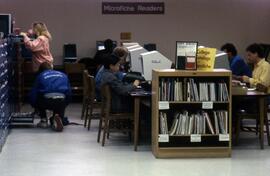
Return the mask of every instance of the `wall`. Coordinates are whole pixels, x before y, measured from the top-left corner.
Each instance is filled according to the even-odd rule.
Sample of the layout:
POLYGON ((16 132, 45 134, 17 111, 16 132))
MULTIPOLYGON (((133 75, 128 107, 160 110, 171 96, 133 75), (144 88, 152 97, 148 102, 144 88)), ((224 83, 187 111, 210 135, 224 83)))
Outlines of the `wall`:
MULTIPOLYGON (((269 33, 270 29, 270 0, 221 0, 217 1, 211 0, 164 0, 165 4, 165 15, 101 15, 101 0, 20 0, 0 0, 0 13, 12 13, 16 21, 15 27, 19 27, 23 30, 29 29, 33 21, 41 21, 45 22, 53 36, 53 40, 51 44, 52 52, 54 56, 56 65, 62 64, 63 43, 77 43, 78 56, 93 56, 95 52, 95 41, 110 38, 120 41, 120 32, 132 32, 132 40, 142 44, 147 42, 156 43, 159 51, 173 60, 175 55, 175 41, 180 40, 196 40, 202 45, 220 48, 221 45, 226 42, 234 42, 240 53, 243 54, 247 45, 254 42, 259 42, 270 43, 270 37, 269 33)), ((135 0, 114 0, 124 2, 131 1, 140 2, 135 0)), ((146 0, 141 2, 148 2, 146 0)))

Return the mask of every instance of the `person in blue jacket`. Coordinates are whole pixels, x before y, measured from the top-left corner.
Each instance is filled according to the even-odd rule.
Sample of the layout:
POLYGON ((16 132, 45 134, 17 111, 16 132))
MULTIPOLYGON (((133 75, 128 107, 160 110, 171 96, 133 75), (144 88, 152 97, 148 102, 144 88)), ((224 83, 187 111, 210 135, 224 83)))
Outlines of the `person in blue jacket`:
POLYGON ((252 72, 251 70, 244 60, 238 55, 237 56, 237 51, 235 47, 232 43, 225 43, 221 48, 221 50, 227 53, 228 55, 229 60, 230 64, 230 68, 234 77, 248 75, 246 76, 252 77, 252 72))
POLYGON ((71 100, 71 92, 70 83, 67 75, 59 71, 53 70, 50 64, 45 62, 40 65, 38 75, 35 81, 29 96, 30 100, 30 104, 38 111, 41 119, 37 126, 43 128, 47 128, 48 126, 46 113, 46 109, 52 110, 54 113, 54 119, 60 132, 63 128, 63 122, 65 109, 71 100))

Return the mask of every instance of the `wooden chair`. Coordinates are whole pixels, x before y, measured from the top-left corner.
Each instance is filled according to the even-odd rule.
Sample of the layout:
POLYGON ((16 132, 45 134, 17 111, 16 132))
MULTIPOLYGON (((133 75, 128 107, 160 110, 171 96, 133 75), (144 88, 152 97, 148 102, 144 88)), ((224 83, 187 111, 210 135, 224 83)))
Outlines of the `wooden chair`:
MULTIPOLYGON (((268 113, 270 113, 270 105, 268 104, 266 111, 268 111, 264 114, 266 114, 265 117, 265 123, 267 136, 268 142, 269 147, 270 145, 270 136, 269 132, 270 133, 269 129, 269 125, 270 121, 268 118, 268 113)), ((256 89, 259 91, 267 93, 268 91, 268 87, 265 86, 259 83, 256 85, 256 89)))
MULTIPOLYGON (((236 133, 235 140, 236 144, 238 143, 239 135, 241 129, 245 131, 249 130, 247 131, 255 132, 257 136, 260 127, 259 126, 259 114, 255 112, 251 113, 247 112, 247 110, 240 110, 237 114, 236 129, 236 133), (257 122, 256 123, 255 127, 244 127, 242 124, 242 120, 244 119, 253 119, 257 122)), ((266 132, 268 141, 268 145, 270 146, 269 123, 268 117, 267 116, 267 112, 268 112, 270 112, 269 105, 267 110, 267 107, 266 110, 268 111, 264 113, 265 115, 264 124, 266 128, 266 132)), ((257 90, 263 92, 267 92, 267 87, 261 84, 257 84, 256 89, 257 90)), ((262 128, 264 128, 263 126, 262 128)))
POLYGON ((122 121, 131 122, 133 119, 134 121, 134 114, 132 113, 112 113, 110 112, 111 108, 111 91, 109 85, 103 85, 101 88, 102 107, 101 108, 101 116, 99 124, 99 128, 97 142, 100 142, 100 138, 101 132, 103 129, 102 146, 104 146, 106 135, 108 139, 108 137, 110 132, 129 132, 129 136, 131 133, 131 124, 129 128, 121 128, 121 124, 120 126, 120 129, 118 125, 116 124, 120 124, 118 121, 122 121), (114 125, 109 124, 113 121, 116 125, 114 125))
POLYGON ((85 70, 85 66, 83 64, 77 63, 65 63, 64 66, 64 70, 67 75, 68 75, 70 82, 72 93, 73 96, 82 96, 83 94, 83 71, 85 70))
POLYGON ((83 106, 82 110, 82 114, 86 113, 85 114, 83 118, 85 119, 84 124, 84 126, 85 128, 88 121, 88 130, 90 130, 91 122, 92 119, 100 119, 100 113, 94 113, 93 110, 96 109, 100 110, 101 108, 101 102, 97 102, 95 98, 96 97, 95 92, 95 81, 94 77, 89 75, 87 71, 85 71, 84 74, 85 79, 85 83, 86 85, 84 86, 85 90, 83 106))

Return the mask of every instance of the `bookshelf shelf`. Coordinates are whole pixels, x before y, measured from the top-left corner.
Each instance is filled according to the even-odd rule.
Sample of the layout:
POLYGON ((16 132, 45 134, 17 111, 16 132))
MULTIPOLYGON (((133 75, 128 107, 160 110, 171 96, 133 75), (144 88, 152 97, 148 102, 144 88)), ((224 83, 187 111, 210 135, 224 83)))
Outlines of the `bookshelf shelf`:
MULTIPOLYGON (((219 137, 219 135, 215 134, 199 134, 203 137, 219 137)), ((169 137, 190 137, 190 135, 169 135, 169 137)))
MULTIPOLYGON (((169 101, 170 104, 201 104, 204 102, 194 102, 180 101, 169 101)), ((231 102, 227 101, 221 102, 215 101, 211 102, 214 104, 228 104, 231 102)))
POLYGON ((152 151, 155 157, 159 158, 192 157, 231 157, 231 72, 223 69, 217 69, 213 71, 188 71, 169 69, 167 70, 153 70, 152 93, 152 151))

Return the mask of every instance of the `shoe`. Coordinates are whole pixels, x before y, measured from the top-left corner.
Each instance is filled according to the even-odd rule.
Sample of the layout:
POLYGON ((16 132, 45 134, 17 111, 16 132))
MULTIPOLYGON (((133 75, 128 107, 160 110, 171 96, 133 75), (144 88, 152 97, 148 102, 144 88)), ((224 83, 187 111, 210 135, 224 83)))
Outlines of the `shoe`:
POLYGON ((57 114, 56 113, 54 117, 52 117, 52 125, 51 126, 53 130, 60 132, 63 130, 63 124, 61 119, 59 115, 57 114))
POLYGON ((37 122, 37 127, 42 128, 48 128, 48 124, 47 121, 43 121, 41 120, 38 124, 37 122))
POLYGON ((32 113, 33 118, 36 119, 41 119, 39 112, 36 108, 32 113))

